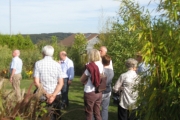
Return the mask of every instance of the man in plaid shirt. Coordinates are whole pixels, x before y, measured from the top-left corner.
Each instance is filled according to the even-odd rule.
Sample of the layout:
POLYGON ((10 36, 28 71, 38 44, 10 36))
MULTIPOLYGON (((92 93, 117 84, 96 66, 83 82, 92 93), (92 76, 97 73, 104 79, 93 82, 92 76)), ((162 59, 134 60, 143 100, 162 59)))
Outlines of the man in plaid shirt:
POLYGON ((44 98, 46 98, 46 103, 47 101, 48 106, 52 106, 56 110, 52 112, 55 114, 51 114, 50 117, 51 120, 60 120, 60 114, 61 116, 60 107, 60 99, 61 91, 63 84, 63 74, 59 63, 55 61, 54 61, 52 57, 54 52, 54 48, 52 46, 48 45, 47 45, 42 49, 43 59, 38 61, 35 63, 34 74, 34 83, 37 88, 40 88, 41 85, 43 89, 42 91, 43 91, 44 98))

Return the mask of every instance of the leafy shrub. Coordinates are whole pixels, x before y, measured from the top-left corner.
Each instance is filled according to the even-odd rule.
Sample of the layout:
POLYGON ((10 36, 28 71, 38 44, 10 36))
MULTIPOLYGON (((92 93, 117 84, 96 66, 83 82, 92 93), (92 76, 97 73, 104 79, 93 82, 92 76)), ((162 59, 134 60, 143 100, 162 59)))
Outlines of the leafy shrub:
POLYGON ((4 70, 4 75, 2 76, 7 77, 8 77, 10 67, 10 63, 12 58, 12 51, 5 45, 6 46, 1 46, 0 44, 0 61, 1 65, 0 66, 0 71, 3 72, 4 70))

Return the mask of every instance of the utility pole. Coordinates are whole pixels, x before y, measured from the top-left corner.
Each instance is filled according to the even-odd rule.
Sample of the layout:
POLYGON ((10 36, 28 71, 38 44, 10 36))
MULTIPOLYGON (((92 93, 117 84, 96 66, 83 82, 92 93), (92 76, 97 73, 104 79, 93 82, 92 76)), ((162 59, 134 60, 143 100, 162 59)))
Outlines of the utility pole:
POLYGON ((9 0, 9 17, 10 27, 9 25, 10 29, 10 38, 11 36, 11 0, 9 0))

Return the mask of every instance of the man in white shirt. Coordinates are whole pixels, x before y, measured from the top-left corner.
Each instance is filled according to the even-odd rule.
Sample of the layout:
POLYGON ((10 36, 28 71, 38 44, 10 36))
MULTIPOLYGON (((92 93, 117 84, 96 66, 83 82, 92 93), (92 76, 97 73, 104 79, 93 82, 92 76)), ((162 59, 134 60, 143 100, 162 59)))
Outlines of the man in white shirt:
POLYGON ((21 71, 22 73, 22 65, 23 65, 22 61, 19 57, 20 55, 20 51, 18 50, 14 50, 12 54, 13 58, 10 66, 10 81, 12 84, 13 88, 14 88, 17 99, 19 102, 22 98, 21 97, 20 85, 20 81, 22 78, 21 71))
POLYGON ((74 78, 74 64, 72 60, 67 57, 67 53, 65 51, 61 51, 59 54, 60 58, 60 65, 62 69, 62 71, 64 74, 63 78, 64 82, 64 83, 63 87, 61 91, 62 95, 62 104, 61 109, 63 109, 68 106, 69 106, 69 100, 68 95, 69 87, 72 82, 72 81, 74 78))

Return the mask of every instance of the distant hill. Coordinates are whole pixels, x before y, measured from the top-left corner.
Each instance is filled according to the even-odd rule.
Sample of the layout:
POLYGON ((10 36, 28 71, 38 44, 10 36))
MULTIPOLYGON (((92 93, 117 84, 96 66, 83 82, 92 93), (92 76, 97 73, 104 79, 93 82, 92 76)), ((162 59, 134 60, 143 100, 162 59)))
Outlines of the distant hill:
POLYGON ((61 33, 48 33, 34 34, 22 34, 22 36, 26 36, 29 35, 33 43, 35 44, 42 40, 50 40, 52 36, 56 36, 58 40, 58 42, 64 39, 73 34, 74 33, 65 33, 59 32, 61 33))

